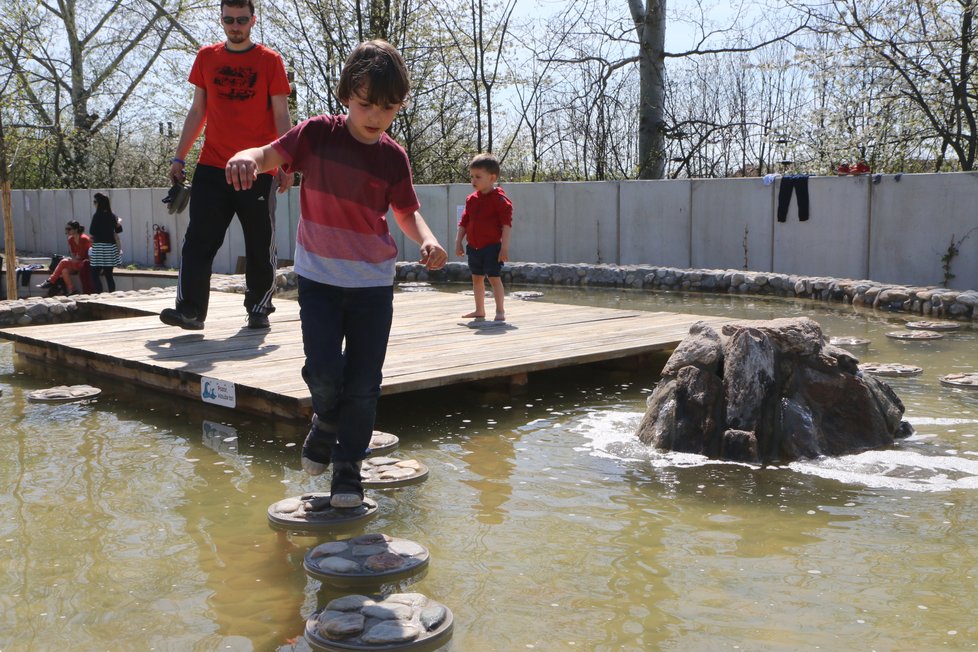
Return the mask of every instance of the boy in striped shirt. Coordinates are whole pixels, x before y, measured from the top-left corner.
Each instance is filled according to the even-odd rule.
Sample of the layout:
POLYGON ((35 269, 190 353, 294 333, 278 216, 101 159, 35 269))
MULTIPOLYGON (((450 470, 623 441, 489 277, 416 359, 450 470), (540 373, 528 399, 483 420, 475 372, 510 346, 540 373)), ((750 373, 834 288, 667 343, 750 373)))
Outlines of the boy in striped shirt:
POLYGON ((390 208, 402 232, 420 246, 421 262, 431 269, 443 268, 448 256, 421 216, 406 152, 386 132, 410 91, 410 80, 402 57, 389 43, 377 40, 360 44, 345 63, 336 92, 349 114, 309 118, 269 145, 236 153, 226 165, 227 179, 236 188, 247 188, 260 172, 279 166, 304 173, 300 191, 301 217, 297 232, 295 258, 305 358, 302 374, 311 394, 315 416, 302 450, 301 464, 309 475, 320 475, 332 462, 331 505, 337 508, 359 508, 364 498, 359 469, 372 435, 392 317, 393 286, 397 248, 387 226, 386 213, 390 208))

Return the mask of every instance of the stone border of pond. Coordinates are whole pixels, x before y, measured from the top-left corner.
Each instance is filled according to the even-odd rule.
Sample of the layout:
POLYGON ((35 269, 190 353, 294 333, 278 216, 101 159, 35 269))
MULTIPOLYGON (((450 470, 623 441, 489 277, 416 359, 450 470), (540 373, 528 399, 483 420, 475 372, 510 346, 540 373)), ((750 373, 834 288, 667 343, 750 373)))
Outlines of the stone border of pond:
MULTIPOLYGON (((736 270, 686 269, 668 267, 533 263, 507 262, 501 276, 506 287, 520 286, 594 287, 788 297, 840 303, 893 312, 969 321, 977 318, 978 290, 954 290, 936 286, 909 286, 872 281, 736 270)), ((94 318, 91 306, 97 304, 98 295, 77 295, 71 297, 35 298, 0 301, 0 327, 76 321, 94 318)), ((396 281, 469 284, 472 278, 465 262, 449 262, 443 270, 429 271, 421 263, 397 263, 396 281)), ((211 285, 213 291, 245 293, 244 275, 213 275, 211 285)), ((294 290, 297 286, 294 268, 287 267, 277 270, 276 283, 278 292, 294 290)), ((160 292, 160 287, 120 293, 135 295, 160 292)))
MULTIPOLYGON (((650 290, 721 293, 740 295, 764 295, 829 301, 882 310, 971 321, 977 317, 975 307, 978 303, 978 290, 954 290, 936 286, 921 287, 882 283, 875 281, 734 270, 696 269, 682 269, 669 267, 567 264, 509 263, 503 269, 502 278, 505 285, 546 285, 566 287, 599 287, 650 290)), ((397 280, 406 282, 425 281, 436 283, 469 283, 470 277, 466 263, 452 263, 447 264, 445 269, 431 272, 418 263, 398 263, 397 280)))

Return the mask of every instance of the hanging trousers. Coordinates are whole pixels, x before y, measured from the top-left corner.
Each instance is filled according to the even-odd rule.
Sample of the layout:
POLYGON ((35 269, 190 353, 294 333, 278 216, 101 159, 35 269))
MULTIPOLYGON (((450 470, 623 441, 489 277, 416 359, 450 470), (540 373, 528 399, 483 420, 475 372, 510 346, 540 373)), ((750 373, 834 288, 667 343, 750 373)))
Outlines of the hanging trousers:
POLYGON ((808 187, 808 175, 790 175, 782 177, 780 185, 777 210, 777 222, 786 222, 788 210, 793 189, 797 197, 799 221, 806 221, 810 218, 808 187))

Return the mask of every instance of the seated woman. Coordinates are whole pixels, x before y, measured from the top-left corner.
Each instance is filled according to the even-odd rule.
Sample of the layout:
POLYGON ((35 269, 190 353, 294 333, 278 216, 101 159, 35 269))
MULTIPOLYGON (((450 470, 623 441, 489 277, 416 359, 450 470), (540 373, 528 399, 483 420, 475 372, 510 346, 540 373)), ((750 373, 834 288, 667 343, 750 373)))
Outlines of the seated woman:
POLYGON ((89 251, 92 245, 92 241, 90 237, 84 234, 84 227, 76 221, 70 221, 66 224, 65 232, 68 237, 68 243, 71 254, 71 258, 64 258, 58 263, 53 272, 46 281, 37 287, 45 289, 49 288, 55 284, 59 278, 63 279, 68 295, 76 294, 71 277, 71 272, 80 272, 88 260, 89 251))

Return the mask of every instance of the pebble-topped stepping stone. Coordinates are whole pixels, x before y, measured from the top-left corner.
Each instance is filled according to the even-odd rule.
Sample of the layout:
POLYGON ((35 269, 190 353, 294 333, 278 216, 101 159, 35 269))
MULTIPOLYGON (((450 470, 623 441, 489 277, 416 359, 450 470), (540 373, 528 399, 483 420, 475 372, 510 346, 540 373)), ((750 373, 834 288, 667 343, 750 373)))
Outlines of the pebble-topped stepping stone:
POLYGON ((101 389, 88 385, 74 385, 72 386, 58 386, 45 389, 35 390, 27 394, 28 400, 38 402, 66 402, 83 400, 97 396, 101 393, 101 389))
POLYGON ((516 291, 510 293, 510 296, 522 300, 527 300, 540 298, 544 296, 543 292, 535 291, 516 291))
POLYGON ((361 535, 347 540, 324 543, 309 550, 305 555, 304 568, 309 575, 329 585, 343 587, 366 586, 398 581, 417 574, 427 567, 429 560, 429 551, 421 544, 405 539, 401 539, 378 533, 361 535))
POLYGON ((884 334, 890 338, 902 340, 912 340, 916 341, 940 339, 944 337, 942 334, 934 331, 926 330, 918 330, 914 331, 891 331, 884 334))
MULTIPOLYGON (((474 296, 474 290, 464 290, 458 293, 464 296, 474 296)), ((485 295, 488 299, 493 297, 492 291, 487 289, 485 291, 485 295)))
POLYGON ((915 321, 913 322, 909 322, 905 325, 908 329, 917 330, 944 331, 952 331, 960 329, 960 324, 954 322, 940 321, 915 321))
POLYGON ((314 614, 306 621, 305 636, 308 643, 316 650, 398 651, 403 650, 435 650, 451 638, 453 627, 453 614, 447 607, 419 593, 395 593, 379 600, 363 595, 350 595, 331 600, 323 610, 314 614))
POLYGON ((954 373, 943 376, 939 379, 941 384, 947 386, 970 389, 978 389, 978 372, 970 372, 968 373, 954 373))
POLYGON ((400 459, 391 457, 382 456, 366 458, 362 464, 361 475, 364 488, 392 488, 419 483, 427 479, 429 471, 427 466, 415 459, 400 459))
POLYGON ((378 506, 376 502, 366 497, 360 507, 348 509, 337 509, 330 506, 330 493, 310 493, 281 500, 269 506, 267 512, 269 522, 272 526, 293 531, 312 532, 324 532, 369 519, 376 515, 378 506))
POLYGON ((399 444, 399 438, 393 434, 374 430, 368 448, 368 454, 372 455, 383 454, 387 453, 397 448, 399 444))
POLYGON ((398 284, 398 289, 405 292, 432 292, 437 290, 430 283, 424 282, 405 282, 398 284))
POLYGON ((858 365, 858 368, 864 372, 877 376, 892 377, 906 377, 919 375, 923 371, 920 367, 895 363, 866 362, 858 365))
POLYGON ((853 337, 830 337, 829 343, 836 346, 865 346, 870 344, 870 340, 868 339, 853 337))

